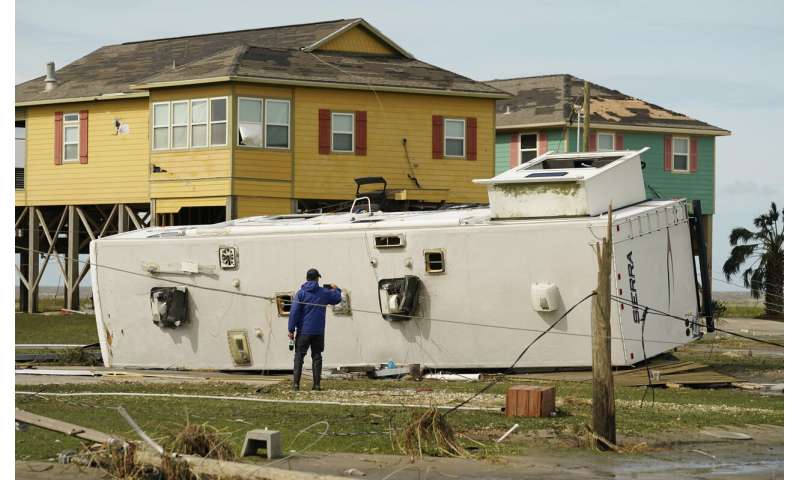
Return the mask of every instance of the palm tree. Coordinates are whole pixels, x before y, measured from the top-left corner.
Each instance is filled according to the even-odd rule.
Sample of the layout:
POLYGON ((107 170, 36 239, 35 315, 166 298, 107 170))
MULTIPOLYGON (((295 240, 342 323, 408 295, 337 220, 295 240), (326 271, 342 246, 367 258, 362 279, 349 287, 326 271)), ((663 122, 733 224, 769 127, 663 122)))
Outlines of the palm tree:
POLYGON ((775 203, 772 201, 769 211, 754 219, 755 232, 741 227, 732 229, 730 237, 731 252, 722 269, 728 282, 750 260, 749 266, 740 273, 745 286, 750 288, 752 297, 759 298, 764 293, 767 316, 783 316, 784 250, 784 210, 778 211, 775 203))

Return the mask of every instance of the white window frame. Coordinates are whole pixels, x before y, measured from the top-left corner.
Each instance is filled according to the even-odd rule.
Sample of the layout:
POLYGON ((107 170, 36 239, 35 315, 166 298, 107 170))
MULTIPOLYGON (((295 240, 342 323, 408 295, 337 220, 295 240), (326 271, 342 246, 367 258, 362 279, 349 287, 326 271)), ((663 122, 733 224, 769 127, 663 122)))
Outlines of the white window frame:
POLYGON ((170 149, 179 150, 184 150, 189 148, 191 144, 190 139, 189 125, 191 121, 190 101, 186 100, 170 101, 170 118, 169 141, 170 149), (173 129, 176 127, 186 127, 186 145, 182 146, 175 146, 173 143, 173 129), (186 104, 186 123, 182 124, 175 124, 173 112, 175 106, 181 104, 186 104))
POLYGON ((443 121, 443 151, 444 157, 453 158, 466 158, 466 137, 467 133, 466 128, 466 120, 457 118, 445 118, 443 121), (462 143, 462 155, 449 155, 447 152, 447 139, 460 139, 462 143), (447 122, 460 122, 463 126, 463 132, 464 132, 462 137, 449 137, 447 134, 447 122))
POLYGON ((519 133, 519 152, 518 165, 521 165, 523 162, 523 152, 530 152, 532 151, 536 153, 535 157, 538 156, 539 136, 539 132, 528 132, 524 133, 519 133), (536 148, 523 148, 523 144, 522 137, 526 135, 536 135, 536 148))
POLYGON ((80 113, 67 113, 62 116, 62 163, 80 163, 80 139, 81 135, 80 128, 80 113), (78 133, 76 142, 67 142, 66 132, 68 128, 72 128, 75 127, 78 133), (76 145, 76 157, 73 159, 66 159, 66 146, 69 145, 76 145), (73 115, 78 119, 68 121, 66 117, 73 115))
POLYGON ((598 132, 597 135, 597 150, 598 152, 609 151, 613 151, 616 149, 615 140, 615 136, 613 133, 605 132, 598 132), (606 136, 611 137, 611 149, 609 150, 601 150, 600 147, 600 137, 602 136, 606 136))
MULTIPOLYGON (((264 147, 270 149, 287 150, 291 150, 291 122, 292 118, 291 101, 284 99, 275 99, 267 98, 264 102, 264 147), (286 124, 268 123, 268 106, 270 102, 275 103, 284 103, 288 105, 288 118, 286 124), (270 125, 281 126, 287 126, 287 147, 275 146, 270 146, 267 132, 270 125)), ((333 143, 331 139, 331 147, 333 143)))
POLYGON ((239 96, 237 99, 237 113, 236 136, 236 146, 243 148, 263 148, 265 144, 265 116, 266 112, 264 107, 265 103, 263 98, 239 96), (259 110, 262 117, 258 126, 262 133, 261 145, 251 145, 241 144, 239 141, 240 132, 239 127, 241 123, 255 125, 255 122, 241 122, 241 105, 242 101, 254 101, 259 103, 259 110))
POLYGON ((353 153, 355 148, 355 115, 351 112, 331 112, 331 151, 338 153, 353 153), (336 116, 349 116, 351 119, 351 129, 349 132, 345 131, 336 131, 333 127, 335 123, 333 119, 336 116), (351 137, 351 148, 348 150, 344 150, 336 149, 334 140, 335 134, 349 134, 351 137))
POLYGON ((210 112, 210 101, 206 98, 202 98, 198 99, 191 99, 189 107, 189 121, 190 125, 189 130, 189 148, 197 149, 198 148, 207 148, 210 140, 210 128, 209 124, 210 112), (204 122, 194 122, 193 109, 194 104, 203 102, 206 104, 206 117, 204 122), (198 126, 200 125, 205 125, 206 129, 206 133, 203 145, 194 146, 194 126, 198 126))
POLYGON ((228 97, 223 96, 221 97, 213 97, 208 99, 209 103, 208 116, 209 114, 209 125, 208 132, 209 144, 211 147, 228 146, 229 129, 228 122, 230 115, 230 109, 228 97), (225 111, 226 113, 225 120, 218 120, 216 121, 212 120, 212 102, 215 100, 225 100, 225 111), (213 137, 212 132, 212 124, 225 124, 225 143, 220 144, 216 144, 212 142, 213 137))
POLYGON ((151 149, 158 151, 163 151, 171 149, 171 110, 172 112, 171 102, 166 101, 164 102, 156 102, 152 103, 152 125, 151 129, 152 141, 151 149), (156 125, 156 105, 166 105, 168 113, 167 124, 165 125, 156 125), (167 128, 167 143, 166 147, 156 147, 155 142, 156 137, 155 132, 156 128, 167 128))
POLYGON ((691 161, 691 143, 689 137, 673 137, 672 139, 671 166, 671 171, 678 173, 690 173, 691 167, 690 163, 691 161), (676 154, 675 149, 675 145, 676 141, 686 141, 686 169, 679 169, 675 167, 675 158, 676 154))

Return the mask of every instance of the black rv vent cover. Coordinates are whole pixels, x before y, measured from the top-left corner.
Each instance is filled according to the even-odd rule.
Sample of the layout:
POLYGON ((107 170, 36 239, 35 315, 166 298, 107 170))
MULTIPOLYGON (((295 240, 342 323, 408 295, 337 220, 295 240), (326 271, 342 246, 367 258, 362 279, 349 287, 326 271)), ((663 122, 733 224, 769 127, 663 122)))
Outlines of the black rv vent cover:
POLYGON ((150 292, 150 298, 152 318, 153 323, 163 328, 176 328, 188 322, 188 307, 187 291, 186 287, 153 287, 150 292))

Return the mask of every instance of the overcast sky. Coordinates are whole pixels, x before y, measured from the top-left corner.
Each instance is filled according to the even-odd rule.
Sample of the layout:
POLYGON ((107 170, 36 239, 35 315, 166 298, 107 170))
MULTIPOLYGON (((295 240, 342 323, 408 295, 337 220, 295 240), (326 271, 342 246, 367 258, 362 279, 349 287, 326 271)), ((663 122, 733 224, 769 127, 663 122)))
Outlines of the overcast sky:
POLYGON ((618 1, 549 1, 499 2, 473 1, 445 2, 415 1, 391 2, 369 1, 239 1, 227 3, 201 0, 142 1, 116 3, 105 1, 62 2, 27 0, 16 3, 16 82, 21 82, 43 74, 46 61, 54 60, 58 69, 103 45, 155 38, 251 28, 361 16, 418 58, 478 80, 558 73, 569 73, 733 131, 733 136, 717 139, 717 197, 714 230, 714 267, 718 277, 727 252, 727 235, 733 226, 751 226, 753 217, 767 209, 771 199, 783 206, 783 5, 781 1, 722 1, 672 0, 668 2, 618 1))

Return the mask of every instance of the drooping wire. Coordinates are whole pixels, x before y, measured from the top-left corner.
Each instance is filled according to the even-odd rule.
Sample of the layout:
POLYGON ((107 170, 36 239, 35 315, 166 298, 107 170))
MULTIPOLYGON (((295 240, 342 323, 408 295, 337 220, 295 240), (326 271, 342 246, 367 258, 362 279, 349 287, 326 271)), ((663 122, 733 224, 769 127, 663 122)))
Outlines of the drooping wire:
MULTIPOLYGON (((559 318, 544 331, 537 336, 524 348, 511 365, 504 373, 507 374, 512 373, 514 368, 517 364, 534 344, 546 334, 550 331, 564 318, 578 306, 588 299, 597 294, 596 291, 592 291, 565 311, 559 318)), ((445 416, 455 411, 470 402, 478 396, 486 391, 500 381, 501 376, 497 376, 490 382, 470 397, 456 405, 443 414, 445 416)))

